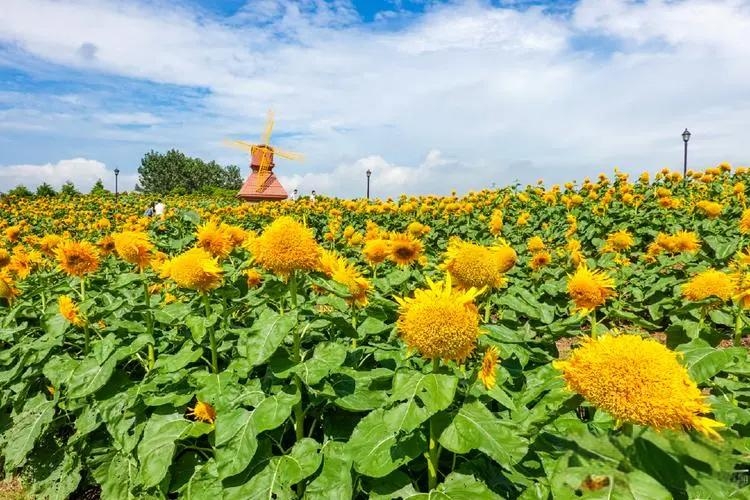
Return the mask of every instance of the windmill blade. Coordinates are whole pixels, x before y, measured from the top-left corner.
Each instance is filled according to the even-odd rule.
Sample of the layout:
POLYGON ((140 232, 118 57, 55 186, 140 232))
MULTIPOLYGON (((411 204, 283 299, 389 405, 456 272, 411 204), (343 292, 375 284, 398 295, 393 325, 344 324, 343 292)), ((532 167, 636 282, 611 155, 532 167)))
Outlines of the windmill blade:
POLYGON ((264 131, 261 137, 261 144, 266 145, 270 145, 270 139, 272 131, 274 124, 274 115, 272 110, 269 110, 268 112, 266 124, 264 131))
POLYGON ((237 140, 223 140, 224 144, 228 146, 245 150, 251 152, 256 148, 256 145, 250 143, 245 141, 237 140))
POLYGON ((278 156, 290 160, 303 161, 305 156, 300 153, 285 151, 274 147, 273 150, 274 154, 278 156))

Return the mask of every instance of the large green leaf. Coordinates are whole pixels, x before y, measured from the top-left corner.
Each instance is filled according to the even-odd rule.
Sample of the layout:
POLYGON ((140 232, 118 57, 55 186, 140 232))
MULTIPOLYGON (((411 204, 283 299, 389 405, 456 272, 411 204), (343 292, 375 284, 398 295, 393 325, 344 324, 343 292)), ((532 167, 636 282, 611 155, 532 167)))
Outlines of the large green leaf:
POLYGON ((446 477, 444 482, 439 485, 429 493, 425 493, 413 495, 404 498, 410 500, 431 500, 435 499, 446 500, 471 500, 482 499, 490 500, 495 499, 500 500, 502 497, 491 490, 482 482, 470 475, 453 472, 446 477))
POLYGON ((269 309, 265 309, 253 324, 249 333, 240 337, 237 348, 239 353, 246 358, 254 367, 267 361, 280 345, 285 337, 290 333, 296 324, 296 316, 290 313, 283 315, 269 309))
POLYGON ((13 425, 4 437, 5 445, 3 451, 6 470, 11 471, 23 464, 29 452, 33 449, 34 445, 53 418, 55 413, 55 400, 49 400, 42 394, 38 394, 26 401, 20 413, 13 418, 13 425))
POLYGON ((186 486, 184 493, 184 497, 189 500, 221 499, 223 495, 222 485, 218 475, 216 463, 211 459, 197 469, 186 486))
POLYGON ((701 339, 695 339, 688 343, 678 346, 676 350, 684 354, 684 362, 691 376, 696 383, 702 383, 723 370, 731 364, 735 355, 746 357, 747 355, 745 350, 741 348, 735 349, 718 349, 711 347, 708 343, 701 339))
POLYGON ((138 457, 141 466, 140 473, 143 484, 147 487, 152 487, 158 484, 164 479, 171 464, 175 448, 176 442, 185 435, 192 424, 179 414, 172 414, 162 415, 156 414, 151 417, 146 424, 141 441, 138 446, 138 457))
POLYGON ((140 482, 138 471, 138 465, 136 461, 133 457, 124 455, 120 453, 115 453, 110 460, 102 463, 94 472, 94 476, 102 489, 102 498, 117 500, 133 500, 137 497, 133 494, 133 490, 140 482))
POLYGON ((419 432, 401 435, 391 427, 387 421, 384 409, 379 409, 370 413, 358 423, 352 434, 347 446, 357 471, 363 474, 374 477, 382 477, 395 470, 402 465, 409 462, 426 450, 426 443, 423 433, 419 432))
POLYGON ((518 430, 511 422, 498 419, 480 401, 473 401, 464 404, 448 426, 443 431, 439 439, 440 443, 447 449, 457 453, 465 453, 472 449, 478 449, 485 453, 502 466, 508 467, 518 462, 526 453, 528 446, 528 440, 518 435, 518 430))
POLYGON ((300 399, 300 395, 293 386, 291 386, 261 401, 252 412, 252 419, 255 427, 258 433, 276 428, 282 424, 290 415, 294 406, 300 399))
POLYGON ((216 421, 215 447, 216 468, 221 478, 229 477, 240 472, 245 469, 252 459, 258 445, 256 437, 257 432, 254 425, 252 412, 243 408, 237 408, 222 414, 216 421))
POLYGON ((335 500, 352 498, 353 494, 352 473, 352 462, 344 443, 329 441, 323 446, 323 466, 321 472, 309 485, 306 490, 306 497, 311 499, 320 500, 328 499, 335 500))
POLYGON ((347 355, 347 349, 343 345, 332 342, 324 342, 316 346, 312 358, 308 359, 299 367, 298 372, 301 379, 308 385, 313 385, 317 383, 335 369, 342 365, 347 355))
POLYGON ((289 454, 272 458, 262 470, 241 486, 225 490, 224 500, 255 500, 275 498, 280 499, 293 498, 291 487, 314 473, 320 465, 322 457, 319 452, 320 446, 314 439, 304 438, 296 443, 289 454))
POLYGON ((83 359, 71 375, 68 385, 67 395, 71 398, 80 398, 92 394, 104 386, 112 375, 116 365, 116 357, 110 356, 102 363, 98 362, 94 357, 90 356, 83 359))

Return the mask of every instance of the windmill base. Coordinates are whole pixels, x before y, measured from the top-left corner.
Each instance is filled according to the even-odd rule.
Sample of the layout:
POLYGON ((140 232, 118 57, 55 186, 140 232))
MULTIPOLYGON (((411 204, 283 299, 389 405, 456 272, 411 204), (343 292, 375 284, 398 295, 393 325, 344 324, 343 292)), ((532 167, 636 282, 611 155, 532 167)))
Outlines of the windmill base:
POLYGON ((258 190, 258 183, 260 179, 257 172, 253 170, 242 186, 236 197, 249 202, 272 201, 281 201, 288 198, 288 194, 272 172, 266 179, 261 190, 258 190))

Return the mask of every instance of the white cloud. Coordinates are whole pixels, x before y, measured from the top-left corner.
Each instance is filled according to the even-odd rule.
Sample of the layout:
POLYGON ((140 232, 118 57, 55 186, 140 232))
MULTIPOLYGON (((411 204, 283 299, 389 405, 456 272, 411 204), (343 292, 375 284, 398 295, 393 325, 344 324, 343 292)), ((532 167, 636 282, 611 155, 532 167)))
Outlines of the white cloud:
MULTIPOLYGON (((63 160, 53 164, 34 165, 26 164, 0 166, 0 191, 6 191, 18 185, 22 184, 33 190, 38 186, 45 182, 58 189, 67 181, 72 181, 79 191, 86 192, 101 178, 106 188, 114 191, 115 178, 113 170, 108 169, 106 165, 99 161, 83 158, 74 158, 63 160)), ((118 180, 118 186, 121 191, 132 190, 137 180, 137 175, 120 173, 118 180)))
MULTIPOLYGON (((349 2, 267 0, 249 3, 230 19, 156 2, 5 0, 0 18, 0 40, 22 49, 37 72, 40 59, 100 78, 109 74, 137 80, 206 89, 185 106, 149 109, 142 101, 135 110, 67 90, 74 97, 35 103, 35 96, 0 93, 0 139, 10 129, 58 135, 69 146, 53 160, 77 155, 104 158, 90 153, 89 144, 100 144, 98 151, 135 150, 126 162, 113 155, 107 163, 127 166, 147 150, 175 147, 207 159, 246 165, 245 155, 223 148, 220 140, 227 136, 255 139, 260 134, 267 108, 274 107, 277 117, 275 144, 307 155, 304 165, 278 161, 278 174, 290 184, 323 192, 358 195, 363 191, 365 169, 373 167, 373 191, 382 196, 425 189, 442 193, 541 177, 557 182, 619 167, 626 171, 682 166, 681 130, 691 128, 690 161, 696 167, 722 162, 750 163, 745 136, 750 103, 750 66, 746 38, 750 22, 750 0, 580 0, 568 16, 533 7, 518 10, 494 7, 488 2, 468 1, 429 6, 423 16, 395 11, 373 25, 361 24, 349 2), (426 167, 431 150, 451 167, 426 167), (120 127, 133 124, 148 126, 147 130, 120 127)), ((15 64, 25 69, 27 58, 17 56, 15 64)))

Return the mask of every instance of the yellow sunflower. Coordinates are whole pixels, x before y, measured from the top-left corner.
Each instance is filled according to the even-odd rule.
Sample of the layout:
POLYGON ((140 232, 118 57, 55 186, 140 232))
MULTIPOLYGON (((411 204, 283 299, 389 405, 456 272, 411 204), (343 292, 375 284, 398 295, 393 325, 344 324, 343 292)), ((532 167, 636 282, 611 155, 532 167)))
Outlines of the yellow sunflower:
POLYGON ((196 290, 203 293, 219 287, 222 281, 222 270, 215 258, 211 254, 200 248, 193 248, 177 256, 161 265, 159 269, 162 277, 169 277, 180 287, 196 290))
POLYGON ((532 236, 527 242, 527 249, 532 253, 536 253, 546 249, 546 247, 544 242, 541 237, 537 236, 532 236))
POLYGON ((419 260, 423 252, 423 246, 421 242, 407 234, 396 233, 391 235, 390 240, 390 257, 397 265, 405 266, 419 260))
POLYGON ((64 241, 57 246, 55 253, 60 269, 72 276, 82 277, 88 274, 95 272, 99 266, 99 253, 96 247, 92 244, 88 242, 64 241))
POLYGON ((6 299, 10 303, 18 295, 18 291, 14 285, 14 281, 12 277, 8 271, 4 269, 0 269, 0 298, 6 299))
POLYGON ((390 241, 385 239, 376 238, 367 241, 362 249, 362 253, 367 261, 374 265, 379 264, 389 257, 390 253, 390 241))
POLYGON ((623 335, 615 336, 608 334, 595 339, 586 338, 566 361, 554 361, 553 366, 561 371, 569 389, 580 394, 597 407, 609 413, 618 421, 650 426, 656 430, 692 428, 708 436, 720 438, 715 429, 722 428, 724 424, 699 415, 712 411, 695 383, 691 380, 686 369, 678 361, 678 356, 658 342, 633 335, 623 335))
POLYGON ((41 238, 38 243, 39 249, 41 252, 50 257, 54 257, 54 252, 56 248, 63 240, 61 236, 53 234, 48 234, 41 238))
POLYGON ((568 275, 567 286, 567 291, 575 305, 575 309, 585 312, 590 311, 604 304, 606 300, 614 294, 614 288, 615 284, 612 278, 600 270, 592 271, 587 267, 585 263, 580 263, 574 275, 568 275))
POLYGON ((723 205, 719 203, 705 200, 697 202, 696 207, 704 213, 710 218, 715 218, 719 216, 723 210, 723 205))
POLYGON ((410 350, 416 351, 425 358, 462 361, 473 352, 479 332, 479 315, 473 300, 482 292, 472 288, 465 291, 453 290, 450 274, 446 274, 445 281, 436 283, 428 279, 429 288, 416 290, 413 298, 396 298, 400 306, 397 324, 398 332, 410 350))
POLYGON ((205 250, 212 254, 213 256, 221 259, 226 257, 230 254, 234 247, 234 241, 229 231, 224 228, 220 228, 214 221, 210 221, 197 228, 196 236, 197 240, 196 246, 205 250))
POLYGON ((250 239, 246 244, 256 263, 282 277, 286 278, 295 270, 305 271, 317 269, 319 265, 321 248, 315 240, 312 231, 288 216, 282 216, 273 221, 259 237, 250 239))
POLYGON ((735 285, 733 278, 729 274, 713 269, 709 269, 698 274, 690 279, 682 288, 682 295, 687 299, 693 301, 699 301, 711 297, 716 297, 723 301, 729 300, 734 295, 735 285))
POLYGON ((496 374, 498 359, 498 349, 494 346, 490 346, 485 352, 482 362, 481 369, 477 375, 487 390, 492 389, 496 384, 496 374))
POLYGON ((684 231, 679 231, 672 236, 672 245, 678 252, 695 252, 701 249, 701 244, 700 239, 695 232, 690 232, 682 230, 684 231))
POLYGON ((141 270, 148 266, 151 258, 151 253, 155 246, 150 242, 146 233, 141 231, 125 231, 111 235, 115 250, 119 257, 130 264, 134 264, 141 270))
POLYGON ((500 269, 500 260, 494 255, 494 249, 462 241, 457 238, 453 238, 449 242, 446 254, 446 259, 441 267, 450 273, 457 286, 464 289, 473 288, 497 288, 503 285, 506 281, 500 269))
POLYGON ((499 272, 505 273, 511 269, 516 263, 518 259, 517 253, 515 251, 504 239, 498 239, 494 247, 492 247, 494 258, 496 260, 499 272))
POLYGON ((2 248, 0 248, 0 268, 2 268, 6 266, 10 263, 11 259, 11 255, 6 249, 2 248))
POLYGON ((552 260, 552 257, 550 253, 546 251, 542 251, 532 255, 529 264, 532 270, 536 271, 550 264, 552 260))
POLYGON ((99 240, 96 244, 100 251, 102 256, 107 256, 112 253, 115 249, 115 244, 113 239, 111 235, 106 235, 99 240))
POLYGON ((83 317, 80 313, 78 307, 74 302, 71 297, 64 295, 58 298, 58 304, 61 315, 65 318, 72 324, 79 327, 84 325, 85 321, 83 317))
POLYGON ((254 288, 259 286, 262 281, 262 274, 258 270, 254 269, 247 269, 245 272, 248 288, 254 288))
POLYGON ((739 224, 739 229, 742 234, 746 234, 750 233, 750 209, 745 209, 742 214, 739 224))
POLYGON ((634 243, 634 239, 631 233, 626 230, 618 230, 608 235, 603 251, 608 252, 620 252, 629 249, 634 243))
POLYGON ((367 305, 368 301, 368 293, 371 288, 370 282, 362 276, 355 266, 348 262, 345 258, 330 251, 324 251, 321 258, 321 269, 325 274, 336 282, 346 286, 351 296, 350 302, 358 306, 363 307, 367 305))
POLYGON ((216 419, 216 412, 214 408, 211 404, 201 401, 197 401, 193 408, 188 408, 188 415, 192 417, 196 420, 204 422, 213 424, 216 419))

